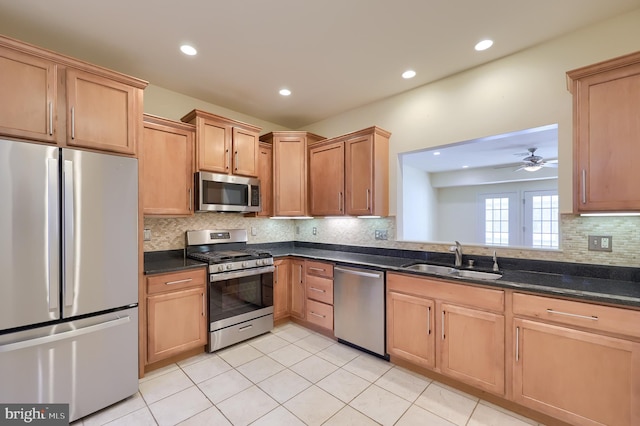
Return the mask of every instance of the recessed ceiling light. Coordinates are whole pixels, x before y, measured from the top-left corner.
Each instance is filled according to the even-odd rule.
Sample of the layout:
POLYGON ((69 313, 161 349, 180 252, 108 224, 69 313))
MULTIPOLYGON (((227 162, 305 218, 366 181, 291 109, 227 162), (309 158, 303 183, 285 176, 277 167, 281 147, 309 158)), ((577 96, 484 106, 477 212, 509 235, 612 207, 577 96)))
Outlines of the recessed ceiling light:
POLYGON ((493 45, 493 41, 489 39, 486 39, 479 42, 475 45, 475 50, 477 51, 481 51, 485 50, 489 48, 493 45))
POLYGON ((441 153, 438 151, 437 151, 432 154, 435 156, 439 156, 441 153))
POLYGON ((197 50, 192 46, 188 45, 185 44, 180 47, 180 50, 185 54, 191 56, 193 56, 197 54, 197 50))
POLYGON ((467 165, 463 165, 462 168, 464 169, 470 167, 467 165))
POLYGON ((283 96, 287 96, 291 95, 291 91, 287 89, 281 89, 279 92, 279 94, 283 96))
POLYGON ((409 79, 415 77, 416 73, 416 72, 412 70, 408 70, 402 73, 402 77, 405 79, 409 79))

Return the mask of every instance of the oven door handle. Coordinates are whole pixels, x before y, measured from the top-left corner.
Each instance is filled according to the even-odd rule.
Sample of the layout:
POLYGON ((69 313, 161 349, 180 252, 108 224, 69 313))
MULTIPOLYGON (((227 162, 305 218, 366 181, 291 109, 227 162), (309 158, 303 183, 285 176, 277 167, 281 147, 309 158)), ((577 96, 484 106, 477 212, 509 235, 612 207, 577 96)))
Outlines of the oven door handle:
POLYGON ((275 267, 271 265, 263 267, 247 269, 242 270, 210 274, 210 282, 216 282, 225 280, 245 277, 259 275, 266 273, 272 273, 275 271, 275 267))

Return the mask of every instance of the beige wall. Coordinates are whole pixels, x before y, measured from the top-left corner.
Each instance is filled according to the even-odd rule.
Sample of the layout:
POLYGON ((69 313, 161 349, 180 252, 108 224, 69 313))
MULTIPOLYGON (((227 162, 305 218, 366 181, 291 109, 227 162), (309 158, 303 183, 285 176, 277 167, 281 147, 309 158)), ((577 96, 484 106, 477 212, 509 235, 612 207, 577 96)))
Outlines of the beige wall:
POLYGON ((150 84, 144 91, 144 112, 147 113, 178 121, 189 112, 194 109, 199 109, 225 117, 254 125, 262 128, 261 135, 271 131, 282 130, 292 130, 277 124, 258 119, 254 117, 191 97, 150 84))
MULTIPOLYGON (((331 137, 367 127, 375 124, 392 132, 390 147, 390 164, 391 212, 396 213, 397 167, 397 154, 403 152, 554 123, 559 124, 559 186, 562 212, 571 212, 572 176, 572 137, 571 96, 566 87, 565 71, 640 50, 640 9, 471 70, 308 126, 305 130, 331 137)), ((245 218, 240 215, 225 215, 205 213, 190 219, 167 219, 145 218, 145 227, 153 230, 154 239, 145 244, 145 251, 183 248, 185 230, 207 227, 256 227, 258 234, 249 242, 287 241, 291 240, 423 250, 447 251, 448 245, 395 241, 396 225, 395 217, 384 219, 322 219, 290 221, 245 218), (375 241, 374 229, 387 229, 389 234, 389 241, 375 241), (312 232, 314 226, 318 231, 315 236, 312 232)), ((498 249, 498 256, 640 267, 640 218, 586 218, 564 213, 561 226, 562 242, 561 251, 498 249), (588 252, 586 248, 588 235, 612 235, 614 252, 610 253, 588 252)), ((151 85, 145 92, 145 112, 177 119, 195 107, 257 125, 264 127, 263 133, 284 128, 230 110, 151 85)), ((467 254, 489 255, 494 249, 479 246, 464 247, 467 254)))

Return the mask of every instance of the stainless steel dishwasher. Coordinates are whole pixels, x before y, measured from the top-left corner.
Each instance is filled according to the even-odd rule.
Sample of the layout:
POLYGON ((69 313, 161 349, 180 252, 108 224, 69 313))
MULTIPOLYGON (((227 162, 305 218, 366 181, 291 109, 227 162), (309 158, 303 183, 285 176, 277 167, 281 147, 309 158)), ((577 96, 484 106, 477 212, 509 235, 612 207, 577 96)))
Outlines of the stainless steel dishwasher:
POLYGON ((356 346, 372 353, 388 359, 385 342, 385 276, 383 271, 359 268, 336 266, 334 270, 334 334, 341 342, 356 346))

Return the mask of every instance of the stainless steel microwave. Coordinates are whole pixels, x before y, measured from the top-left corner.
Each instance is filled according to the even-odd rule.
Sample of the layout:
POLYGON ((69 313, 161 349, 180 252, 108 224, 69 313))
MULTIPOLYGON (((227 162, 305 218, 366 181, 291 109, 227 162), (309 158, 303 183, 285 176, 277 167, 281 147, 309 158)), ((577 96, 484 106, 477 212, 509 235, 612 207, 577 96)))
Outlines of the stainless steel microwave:
POLYGON ((254 178, 205 172, 198 172, 195 174, 196 196, 196 201, 197 211, 236 212, 259 212, 261 209, 261 197, 259 180, 254 178))

